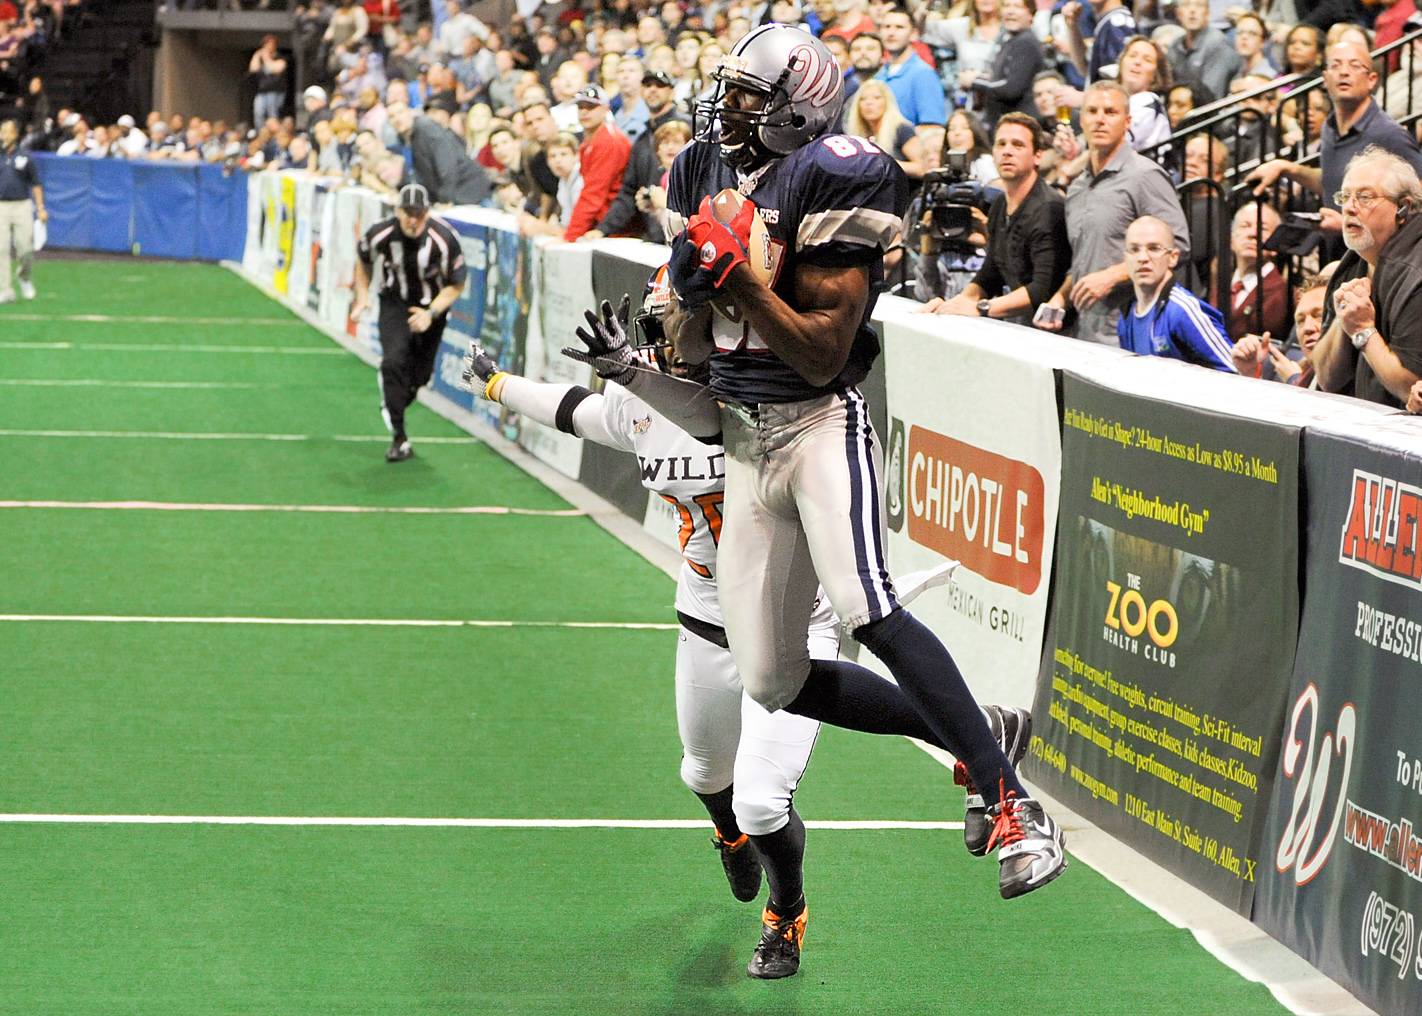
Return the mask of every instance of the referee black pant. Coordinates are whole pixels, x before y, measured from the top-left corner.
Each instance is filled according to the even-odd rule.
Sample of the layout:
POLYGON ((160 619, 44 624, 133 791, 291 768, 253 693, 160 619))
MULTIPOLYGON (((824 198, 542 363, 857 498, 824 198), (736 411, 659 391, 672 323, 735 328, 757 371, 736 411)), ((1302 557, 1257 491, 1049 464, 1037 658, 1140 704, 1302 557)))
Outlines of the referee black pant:
POLYGON ((396 299, 382 296, 379 314, 379 336, 382 348, 380 376, 383 415, 395 438, 406 438, 404 423, 405 410, 414 400, 419 389, 430 381, 436 356, 447 319, 445 315, 434 319, 429 329, 422 333, 414 333, 410 330, 408 316, 412 307, 396 299))

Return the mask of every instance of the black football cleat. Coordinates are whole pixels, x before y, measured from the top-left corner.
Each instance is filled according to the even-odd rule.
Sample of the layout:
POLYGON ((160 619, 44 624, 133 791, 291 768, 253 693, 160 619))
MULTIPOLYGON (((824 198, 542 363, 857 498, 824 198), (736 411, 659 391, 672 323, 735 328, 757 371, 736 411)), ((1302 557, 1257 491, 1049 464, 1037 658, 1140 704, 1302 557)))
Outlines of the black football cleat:
POLYGON ((747 973, 750 977, 760 979, 779 979, 794 975, 799 969, 802 945, 806 928, 808 909, 803 907, 798 916, 791 918, 782 918, 767 907, 763 912, 761 937, 747 966, 747 973))
POLYGON ((1048 817, 1040 803, 1030 798, 1017 798, 1015 792, 1005 792, 1001 802, 990 811, 994 821, 988 848, 997 847, 1000 866, 999 889, 1004 900, 1019 897, 1042 887, 1057 878, 1066 869, 1065 838, 1055 821, 1048 817))
POLYGON ((718 830, 713 837, 712 844, 720 854, 720 859, 734 897, 741 902, 750 902, 756 900, 760 893, 762 868, 760 860, 746 834, 731 842, 723 840, 718 830))
POLYGON ((391 445, 385 455, 385 461, 390 464, 410 459, 414 454, 411 444, 408 439, 396 439, 391 445))
MULTIPOLYGON (((1002 750, 1015 768, 1025 755, 1029 744, 1032 726, 1031 713, 1024 709, 990 705, 982 707, 993 734, 1002 750)), ((964 842, 969 852, 975 856, 984 856, 989 852, 988 842, 992 826, 984 799, 973 783, 964 764, 958 761, 954 767, 954 783, 965 788, 967 793, 964 823, 964 842)))

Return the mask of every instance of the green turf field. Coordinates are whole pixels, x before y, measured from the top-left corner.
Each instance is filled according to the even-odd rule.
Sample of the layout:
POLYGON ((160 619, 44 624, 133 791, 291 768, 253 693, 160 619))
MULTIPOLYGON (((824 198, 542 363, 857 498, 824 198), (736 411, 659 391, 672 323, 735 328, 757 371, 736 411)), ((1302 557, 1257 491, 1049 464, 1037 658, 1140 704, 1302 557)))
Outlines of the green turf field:
MULTIPOLYGON (((221 505, 569 509, 559 497, 422 407, 411 411, 416 460, 388 467, 372 371, 220 267, 121 261, 42 261, 39 300, 0 307, 0 814, 62 817, 58 821, 0 821, 0 1014, 663 1014, 818 1013, 1250 1014, 1282 1011, 1266 990, 1225 969, 1193 941, 1078 862, 1051 888, 1007 904, 996 897, 996 864, 968 857, 955 830, 811 829, 806 866, 810 921, 801 975, 785 982, 753 983, 742 973, 758 930, 758 907, 732 900, 705 829, 675 824, 705 817, 679 780, 670 629, 563 627, 561 623, 670 623, 673 582, 581 515, 486 515, 196 510, 221 505), (485 826, 80 822, 89 816, 480 819, 485 826), (507 627, 271 623, 333 621, 511 621, 507 627), (188 510, 124 509, 113 502, 182 503, 188 510), (604 820, 604 827, 548 827, 565 819, 604 820)), ((906 741, 825 730, 796 800, 806 820, 959 820, 963 799, 944 769, 906 741)))

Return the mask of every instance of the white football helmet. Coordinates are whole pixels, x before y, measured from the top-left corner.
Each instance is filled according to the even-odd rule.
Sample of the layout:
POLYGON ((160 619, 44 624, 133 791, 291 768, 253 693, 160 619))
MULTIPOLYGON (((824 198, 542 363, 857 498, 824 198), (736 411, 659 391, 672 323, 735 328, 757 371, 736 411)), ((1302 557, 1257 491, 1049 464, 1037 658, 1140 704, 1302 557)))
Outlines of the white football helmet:
POLYGON ((747 171, 775 157, 786 155, 837 126, 843 102, 842 74, 832 54, 819 39, 799 27, 768 23, 747 34, 721 61, 712 76, 719 83, 711 98, 693 105, 697 139, 719 143, 722 160, 734 168, 747 171), (727 105, 727 92, 733 88, 763 97, 758 110, 727 105))

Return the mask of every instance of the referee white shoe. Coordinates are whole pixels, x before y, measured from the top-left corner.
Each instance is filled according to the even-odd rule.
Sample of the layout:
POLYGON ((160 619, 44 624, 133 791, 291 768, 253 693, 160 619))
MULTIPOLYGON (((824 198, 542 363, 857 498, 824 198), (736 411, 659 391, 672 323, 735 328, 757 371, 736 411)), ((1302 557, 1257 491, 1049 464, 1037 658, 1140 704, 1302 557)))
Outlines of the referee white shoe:
POLYGON ((19 292, 21 297, 26 300, 32 300, 36 298, 36 289, 32 282, 27 280, 20 280, 18 283, 19 292))
POLYGON ((414 454, 410 441, 406 439, 396 439, 391 445, 385 454, 385 459, 389 464, 409 460, 414 454))

